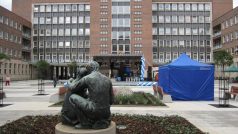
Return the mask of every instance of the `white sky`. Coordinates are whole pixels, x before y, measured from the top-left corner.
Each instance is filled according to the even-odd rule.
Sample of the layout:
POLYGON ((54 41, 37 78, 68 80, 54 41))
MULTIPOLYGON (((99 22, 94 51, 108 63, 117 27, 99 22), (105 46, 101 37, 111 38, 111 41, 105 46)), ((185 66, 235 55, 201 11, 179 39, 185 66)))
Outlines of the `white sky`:
MULTIPOLYGON (((0 5, 10 10, 11 10, 11 6, 12 0, 0 0, 0 5)), ((234 7, 238 6, 238 0, 233 0, 233 7, 234 7)))

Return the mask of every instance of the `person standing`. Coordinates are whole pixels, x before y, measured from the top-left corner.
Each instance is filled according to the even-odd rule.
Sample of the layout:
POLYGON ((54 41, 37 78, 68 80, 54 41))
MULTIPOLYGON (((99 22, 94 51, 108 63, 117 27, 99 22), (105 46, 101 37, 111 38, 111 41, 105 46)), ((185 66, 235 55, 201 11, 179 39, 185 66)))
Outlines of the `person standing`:
POLYGON ((54 88, 55 88, 57 84, 57 78, 55 77, 53 78, 53 82, 54 88))
POLYGON ((6 85, 10 86, 10 76, 8 75, 6 75, 6 80, 5 85, 8 86, 6 85))

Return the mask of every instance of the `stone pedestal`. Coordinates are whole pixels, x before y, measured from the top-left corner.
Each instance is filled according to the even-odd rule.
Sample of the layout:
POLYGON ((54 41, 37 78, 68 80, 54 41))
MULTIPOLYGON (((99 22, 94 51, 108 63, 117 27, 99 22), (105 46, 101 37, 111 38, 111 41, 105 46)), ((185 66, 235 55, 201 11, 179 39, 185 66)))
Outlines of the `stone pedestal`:
POLYGON ((61 124, 63 123, 58 123, 55 127, 55 134, 116 134, 116 126, 115 122, 111 121, 111 125, 108 128, 104 129, 100 129, 96 130, 92 129, 74 129, 76 128, 69 126, 61 124))

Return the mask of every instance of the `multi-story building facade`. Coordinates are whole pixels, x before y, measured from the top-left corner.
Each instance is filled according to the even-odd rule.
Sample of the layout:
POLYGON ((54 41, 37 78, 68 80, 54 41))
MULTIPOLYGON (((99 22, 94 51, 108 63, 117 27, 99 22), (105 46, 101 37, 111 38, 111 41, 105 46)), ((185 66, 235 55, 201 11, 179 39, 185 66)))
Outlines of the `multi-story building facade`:
MULTIPOLYGON (((82 62, 86 62, 93 59, 99 62, 102 69, 101 71, 109 76, 138 74, 140 67, 140 57, 144 55, 146 62, 146 68, 149 66, 156 66, 165 64, 177 58, 181 53, 186 52, 192 58, 202 62, 212 62, 212 56, 211 47, 212 41, 211 36, 212 26, 211 24, 212 20, 213 3, 215 8, 223 6, 221 1, 211 0, 96 0, 67 0, 13 0, 13 11, 23 16, 32 22, 33 40, 33 47, 32 60, 35 61, 44 59, 51 63, 52 67, 52 75, 63 76, 67 76, 68 72, 67 64, 73 61, 82 62)), ((225 11, 231 6, 224 6, 223 11, 225 11)), ((227 1, 229 4, 232 0, 227 1)))
POLYGON ((238 66, 238 7, 234 8, 236 9, 231 10, 213 21, 213 46, 213 51, 215 52, 221 50, 225 50, 233 55, 233 57, 234 65, 238 66))
POLYGON ((32 77, 32 65, 30 64, 31 58, 31 23, 28 21, 19 16, 4 8, 0 6, 0 52, 5 54, 9 56, 11 60, 2 60, 1 62, 0 69, 0 73, 3 78, 5 78, 6 74, 10 76, 12 80, 16 80, 31 79, 32 77))

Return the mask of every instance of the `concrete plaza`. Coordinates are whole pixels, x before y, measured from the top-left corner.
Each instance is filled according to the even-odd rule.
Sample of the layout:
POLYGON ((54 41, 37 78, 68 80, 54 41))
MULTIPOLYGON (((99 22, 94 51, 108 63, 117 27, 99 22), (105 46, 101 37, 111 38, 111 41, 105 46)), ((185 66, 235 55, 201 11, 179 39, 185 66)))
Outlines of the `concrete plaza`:
MULTIPOLYGON (((208 104, 218 104, 217 98, 216 101, 175 101, 172 103, 166 103, 167 107, 157 107, 153 106, 139 107, 111 107, 112 113, 117 113, 140 114, 152 114, 157 116, 176 115, 182 116, 188 120, 193 124, 204 132, 208 132, 212 134, 224 134, 222 133, 231 134, 236 134, 238 131, 238 108, 217 108, 208 104)), ((12 82, 10 86, 6 87, 4 85, 4 90, 6 94, 7 98, 4 99, 4 104, 13 104, 5 107, 0 107, 0 125, 4 125, 6 123, 27 115, 43 115, 56 114, 60 112, 61 107, 48 107, 54 103, 49 103, 50 96, 58 92, 58 87, 63 85, 59 85, 54 89, 52 84, 45 84, 45 93, 49 95, 41 96, 36 96, 38 88, 36 80, 31 80, 29 81, 18 81, 12 82)), ((152 87, 147 87, 129 86, 134 91, 143 91, 153 93, 152 87)), ((219 85, 215 84, 215 97, 219 96, 218 95, 218 86, 219 85)), ((238 103, 231 99, 230 104, 238 107, 238 103)), ((116 85, 128 85, 128 83, 113 83, 116 85)), ((232 85, 237 85, 236 83, 232 85)))

